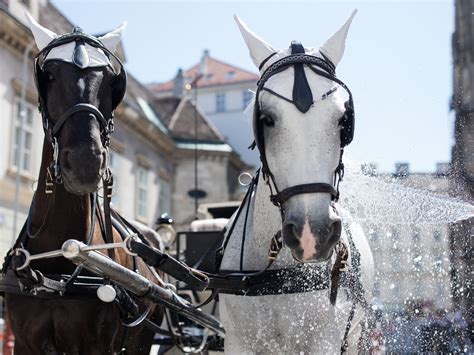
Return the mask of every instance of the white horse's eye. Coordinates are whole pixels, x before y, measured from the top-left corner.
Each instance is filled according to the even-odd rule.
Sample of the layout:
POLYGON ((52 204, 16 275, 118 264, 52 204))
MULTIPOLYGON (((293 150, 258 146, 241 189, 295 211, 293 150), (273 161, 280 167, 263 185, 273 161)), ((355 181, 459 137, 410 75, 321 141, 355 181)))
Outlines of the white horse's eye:
POLYGON ((260 118, 263 122, 265 126, 272 127, 275 125, 275 119, 270 115, 265 113, 261 115, 260 118))

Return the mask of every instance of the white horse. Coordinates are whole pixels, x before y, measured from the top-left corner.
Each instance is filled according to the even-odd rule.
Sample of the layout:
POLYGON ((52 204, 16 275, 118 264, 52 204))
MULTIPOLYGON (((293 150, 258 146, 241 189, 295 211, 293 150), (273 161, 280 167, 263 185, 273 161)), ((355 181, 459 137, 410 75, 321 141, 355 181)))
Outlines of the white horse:
POLYGON ((342 242, 349 249, 346 276, 352 274, 363 299, 360 303, 353 300, 354 288, 340 285, 335 306, 329 300, 329 286, 321 290, 286 294, 248 295, 220 294, 220 316, 226 330, 225 350, 231 354, 270 353, 340 353, 343 339, 347 339, 349 353, 359 351, 358 344, 366 318, 366 307, 372 298, 373 260, 368 243, 360 226, 349 220, 342 221, 338 214, 340 207, 335 203, 342 147, 349 142, 347 128, 340 125, 347 108, 343 96, 346 86, 330 74, 343 56, 346 38, 355 10, 346 23, 319 49, 303 47, 294 41, 289 49, 277 50, 252 32, 239 18, 235 17, 252 59, 262 75, 255 102, 254 133, 263 163, 264 170, 259 174, 253 191, 242 205, 240 213, 233 216, 228 228, 227 243, 220 268, 221 272, 258 271, 268 267, 268 254, 272 239, 280 231, 283 238, 283 248, 269 269, 300 269, 310 274, 321 269, 331 269, 336 260, 335 246, 342 242), (287 194, 271 201, 269 196, 285 190, 287 194), (298 53, 302 61, 292 61, 298 53), (280 65, 285 58, 291 62, 280 65))

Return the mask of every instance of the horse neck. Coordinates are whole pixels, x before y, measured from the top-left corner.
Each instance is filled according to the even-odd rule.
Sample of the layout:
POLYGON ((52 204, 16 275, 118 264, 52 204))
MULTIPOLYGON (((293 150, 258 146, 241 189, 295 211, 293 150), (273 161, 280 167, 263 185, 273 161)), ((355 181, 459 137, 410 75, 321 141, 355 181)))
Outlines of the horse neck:
MULTIPOLYGON (((271 202, 269 197, 271 192, 266 182, 260 173, 257 184, 248 204, 248 212, 247 223, 245 223, 245 217, 247 213, 247 203, 241 206, 242 210, 230 237, 225 253, 221 269, 237 271, 240 267, 240 263, 242 244, 244 238, 243 261, 243 270, 260 270, 264 268, 268 265, 268 253, 272 239, 277 232, 281 230, 281 219, 280 210, 271 202)), ((290 254, 288 248, 283 247, 278 257, 272 267, 281 268, 296 264, 290 254)))
POLYGON ((90 229, 91 209, 91 198, 89 194, 78 196, 70 193, 65 189, 63 184, 54 183, 54 193, 48 195, 45 191, 47 175, 47 170, 52 160, 53 151, 50 142, 45 138, 43 146, 42 158, 37 187, 30 209, 32 232, 35 233, 45 221, 46 225, 42 232, 36 238, 28 240, 28 247, 31 252, 39 252, 60 249, 64 241, 71 238, 83 241, 85 242, 90 229), (47 215, 48 208, 52 211, 47 215))

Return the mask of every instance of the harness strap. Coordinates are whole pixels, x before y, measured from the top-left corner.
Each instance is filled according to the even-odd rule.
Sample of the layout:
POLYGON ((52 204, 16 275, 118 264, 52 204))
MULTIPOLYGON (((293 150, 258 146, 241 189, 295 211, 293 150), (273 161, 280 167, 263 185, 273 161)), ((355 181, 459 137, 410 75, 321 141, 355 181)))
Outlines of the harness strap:
POLYGON ((252 192, 258 183, 258 179, 260 174, 260 169, 258 169, 248 188, 243 200, 237 211, 233 221, 227 233, 224 238, 222 245, 216 250, 215 263, 215 270, 219 270, 221 265, 225 250, 227 246, 231 236, 237 223, 241 213, 244 208, 245 204, 250 204, 251 196, 252 192))
MULTIPOLYGON (((113 179, 112 174, 107 174, 108 176, 105 178, 103 178, 103 191, 104 197, 103 195, 104 204, 103 202, 104 213, 105 235, 105 243, 114 243, 113 237, 113 233, 111 217, 111 213, 110 202, 112 195, 113 183, 113 179)), ((108 252, 109 257, 113 260, 117 260, 116 259, 115 249, 109 249, 108 252)))
POLYGON ((209 287, 209 279, 205 274, 197 270, 195 270, 183 263, 165 253, 143 243, 131 239, 130 244, 130 250, 138 255, 150 266, 157 267, 162 271, 187 284, 191 287, 199 291, 202 291, 209 287))
POLYGON ((220 293, 239 295, 254 296, 286 294, 300 293, 328 289, 330 285, 329 282, 329 272, 327 268, 323 267, 316 269, 312 269, 304 267, 298 267, 289 269, 277 269, 261 271, 249 271, 249 273, 232 273, 224 276, 216 275, 209 275, 209 289, 218 289, 220 293))
POLYGON ((352 323, 353 318, 354 318, 356 307, 356 302, 353 302, 351 308, 349 315, 344 333, 344 335, 341 344, 341 354, 344 354, 347 350, 349 345, 348 342, 348 336, 352 323))
POLYGON ((274 205, 279 206, 292 197, 296 195, 302 194, 315 193, 327 193, 331 194, 332 198, 335 199, 337 198, 338 194, 335 188, 331 184, 325 183, 311 183, 307 184, 303 184, 290 187, 270 196, 271 201, 274 205))
POLYGON ((51 216, 55 200, 55 195, 54 193, 52 179, 50 182, 51 175, 48 167, 46 174, 47 174, 46 185, 45 194, 46 192, 46 197, 48 201, 46 213, 41 224, 37 230, 33 232, 32 221, 32 214, 33 214, 36 192, 33 197, 33 201, 28 212, 26 223, 26 234, 29 238, 34 239, 40 235, 44 231, 51 216))
POLYGON ((20 295, 33 296, 43 298, 54 298, 60 295, 69 298, 79 295, 90 295, 96 298, 96 292, 99 287, 103 285, 103 279, 99 277, 81 276, 76 276, 74 282, 67 285, 67 281, 71 279, 73 275, 52 275, 48 274, 44 275, 37 271, 31 270, 22 272, 22 275, 10 269, 4 274, 0 275, 0 293, 11 293, 20 295))
POLYGON ((330 303, 334 306, 336 302, 338 291, 340 277, 342 272, 347 270, 346 265, 349 254, 347 248, 344 243, 340 241, 335 249, 337 254, 336 259, 331 275, 330 303))

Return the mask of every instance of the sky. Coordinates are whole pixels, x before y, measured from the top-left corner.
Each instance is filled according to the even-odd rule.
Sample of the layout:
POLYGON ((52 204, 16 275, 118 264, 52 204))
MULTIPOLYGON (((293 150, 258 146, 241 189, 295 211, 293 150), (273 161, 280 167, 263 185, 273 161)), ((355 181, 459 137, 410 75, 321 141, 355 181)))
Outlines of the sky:
MULTIPOLYGON (((395 162, 409 162, 411 172, 433 172, 437 163, 450 161, 453 136, 454 113, 448 108, 452 90, 452 66, 451 37, 454 30, 454 1, 247 1, 133 1, 53 0, 54 4, 74 23, 90 33, 103 33, 116 27, 123 21, 129 22, 122 41, 127 59, 126 69, 144 83, 170 80, 180 67, 186 69, 199 61, 204 49, 209 49, 212 56, 237 66, 257 72, 233 18, 236 13, 255 32, 276 48, 286 48, 292 40, 298 40, 308 47, 319 47, 342 25, 356 7, 359 11, 353 22, 347 38, 345 54, 337 69, 338 76, 349 86, 353 94, 356 114, 356 128, 354 142, 345 150, 353 159, 363 162, 375 162, 380 171, 393 171, 395 162)), ((251 137, 242 137, 249 142, 251 137)))

